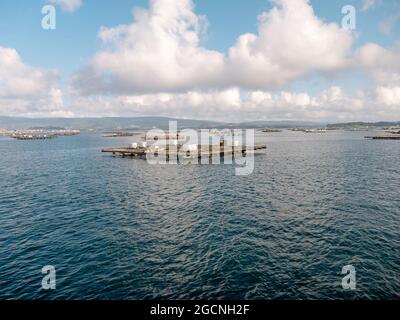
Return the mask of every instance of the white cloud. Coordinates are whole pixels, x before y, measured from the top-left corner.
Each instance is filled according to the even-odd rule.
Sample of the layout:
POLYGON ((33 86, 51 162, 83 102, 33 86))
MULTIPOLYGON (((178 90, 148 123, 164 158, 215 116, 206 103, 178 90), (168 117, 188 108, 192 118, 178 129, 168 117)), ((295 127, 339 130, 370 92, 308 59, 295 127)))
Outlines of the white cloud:
POLYGON ((114 97, 96 96, 78 96, 71 106, 70 110, 77 114, 85 116, 95 113, 102 116, 120 116, 159 115, 184 118, 209 119, 230 122, 238 122, 250 120, 310 120, 318 122, 373 120, 391 120, 400 118, 400 110, 395 104, 398 98, 396 91, 389 93, 382 89, 369 92, 357 92, 351 95, 346 93, 339 87, 331 87, 313 96, 306 93, 297 93, 285 91, 275 92, 257 90, 253 91, 243 91, 238 88, 234 88, 223 90, 191 91, 184 93, 169 93, 134 95, 123 95, 114 97), (383 100, 388 103, 383 105, 383 100))
POLYGON ((384 48, 374 43, 369 43, 358 49, 355 55, 355 60, 360 68, 365 69, 376 83, 379 84, 389 85, 400 84, 400 47, 396 47, 389 49, 384 48))
POLYGON ((46 91, 50 84, 56 80, 58 76, 56 72, 34 68, 24 64, 21 60, 20 57, 15 49, 0 47, 0 97, 6 97, 10 98, 15 97, 27 97, 39 95, 46 91))
POLYGON ((62 108, 62 94, 60 90, 56 88, 59 77, 57 72, 53 70, 46 70, 32 67, 23 63, 19 55, 15 49, 0 47, 0 114, 6 115, 17 114, 25 114, 41 112, 48 113, 62 108))
POLYGON ((352 35, 335 24, 325 23, 316 16, 307 0, 274 0, 275 8, 260 15, 257 34, 242 34, 226 54, 204 48, 201 44, 201 36, 207 25, 207 19, 195 14, 192 0, 151 0, 149 10, 135 9, 133 23, 109 28, 101 28, 98 35, 103 44, 102 50, 96 54, 87 66, 72 78, 73 87, 62 92, 58 86, 59 80, 57 72, 33 67, 25 64, 14 49, 0 48, 0 114, 12 115, 83 116, 122 116, 159 115, 228 121, 259 120, 297 120, 334 121, 393 119, 400 118, 399 98, 400 84, 400 48, 387 49, 372 43, 364 45, 354 53, 351 49, 353 40, 352 35), (347 67, 366 70, 375 82, 376 89, 348 94, 338 86, 333 86, 317 94, 289 92, 289 85, 295 80, 303 80, 316 73, 331 75, 347 67))
MULTIPOLYGON (((332 87, 313 96, 307 93, 297 93, 286 91, 244 90, 238 87, 220 90, 220 89, 189 90, 183 93, 158 93, 119 95, 101 95, 83 96, 73 91, 62 92, 58 87, 58 76, 56 71, 35 68, 24 63, 14 49, 0 47, 0 115, 46 116, 123 116, 158 115, 237 122, 248 120, 296 120, 335 121, 389 119, 400 118, 400 86, 381 85, 371 92, 358 92, 352 95, 347 94, 339 87, 332 87), (63 99, 67 93, 67 105, 63 99)), ((377 66, 376 58, 384 53, 389 54, 381 64, 382 69, 394 64, 394 57, 378 46, 366 46, 360 54, 360 60, 366 65, 377 66)))
POLYGON ((296 79, 314 72, 333 72, 346 66, 352 42, 352 35, 335 24, 327 24, 317 18, 308 0, 274 0, 276 5, 270 12, 264 13, 259 17, 259 31, 257 35, 247 34, 240 37, 227 56, 219 52, 205 49, 200 43, 200 34, 203 29, 205 18, 195 14, 192 0, 151 0, 149 10, 139 9, 134 10, 134 22, 129 25, 122 25, 112 28, 102 28, 99 33, 99 37, 107 48, 96 54, 89 66, 74 77, 75 86, 86 93, 105 93, 125 94, 159 92, 173 92, 209 88, 227 88, 233 86, 264 89, 281 87, 296 79))
POLYGON ((279 87, 284 85, 291 81, 316 71, 329 72, 335 71, 346 67, 351 52, 352 38, 351 34, 340 28, 335 24, 326 24, 317 17, 308 1, 302 0, 276 0, 277 6, 270 11, 259 16, 259 28, 258 35, 246 34, 241 36, 234 47, 230 49, 229 58, 229 68, 232 72, 237 85, 252 88, 256 87, 260 88, 279 87))
POLYGON ((368 11, 368 10, 373 8, 381 4, 382 2, 382 0, 363 0, 362 3, 361 7, 362 11, 368 11))
POLYGON ((400 86, 396 87, 383 87, 381 86, 376 89, 376 94, 378 102, 386 106, 393 106, 397 108, 398 109, 400 109, 400 86))
POLYGON ((96 54, 89 67, 75 78, 78 87, 83 87, 89 92, 107 92, 118 93, 171 91, 186 90, 195 87, 211 87, 216 84, 218 77, 223 73, 224 63, 224 55, 218 52, 205 49, 200 46, 200 40, 199 36, 205 22, 204 18, 194 14, 192 0, 152 0, 150 10, 138 9, 134 10, 134 18, 135 22, 130 25, 123 25, 112 28, 102 28, 99 33, 99 37, 111 48, 96 54))
POLYGON ((65 11, 69 12, 73 12, 77 10, 82 4, 82 0, 50 0, 50 3, 57 5, 58 5, 65 11))

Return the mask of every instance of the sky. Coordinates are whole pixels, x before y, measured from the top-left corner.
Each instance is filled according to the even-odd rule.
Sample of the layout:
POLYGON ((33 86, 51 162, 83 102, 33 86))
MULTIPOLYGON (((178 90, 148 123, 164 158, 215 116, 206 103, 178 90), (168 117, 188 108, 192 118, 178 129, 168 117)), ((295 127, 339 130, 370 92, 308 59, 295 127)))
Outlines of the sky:
POLYGON ((267 120, 350 121, 400 120, 400 0, 132 0, 1 0, 0 8, 0 115, 38 117, 164 116, 229 121, 267 120), (55 11, 55 29, 43 29, 42 20, 48 16, 41 10, 48 5, 53 6, 55 11), (341 12, 346 5, 355 9, 350 12, 341 12), (343 22, 352 22, 350 30, 343 22))

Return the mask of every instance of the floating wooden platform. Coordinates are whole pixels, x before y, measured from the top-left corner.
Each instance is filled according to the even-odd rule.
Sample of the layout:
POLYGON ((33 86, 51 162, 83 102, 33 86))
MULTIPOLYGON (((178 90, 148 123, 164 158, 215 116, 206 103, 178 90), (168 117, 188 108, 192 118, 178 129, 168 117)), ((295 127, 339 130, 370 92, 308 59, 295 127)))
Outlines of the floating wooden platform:
POLYGON ((279 129, 269 128, 265 128, 267 129, 263 129, 262 132, 265 133, 279 133, 283 131, 279 129))
POLYGON ((15 136, 11 136, 15 139, 20 140, 46 140, 53 139, 57 138, 57 135, 49 135, 39 136, 21 135, 22 136, 17 135, 15 136))
POLYGON ((367 139, 378 140, 400 140, 400 134, 395 134, 397 135, 382 135, 372 136, 368 136, 364 137, 367 139))
POLYGON ((199 145, 196 150, 182 150, 182 146, 168 146, 164 149, 158 149, 154 147, 143 147, 131 148, 127 147, 113 148, 102 149, 102 153, 110 153, 116 156, 139 158, 145 158, 149 154, 164 156, 168 159, 171 157, 175 157, 179 154, 181 155, 183 154, 185 158, 211 158, 215 156, 219 156, 223 157, 226 155, 231 155, 240 154, 245 155, 249 152, 253 152, 259 150, 263 150, 267 149, 267 145, 257 145, 253 147, 242 146, 238 147, 226 146, 205 146, 199 145))
POLYGON ((141 133, 139 132, 108 132, 103 135, 104 138, 109 138, 126 137, 131 137, 139 135, 141 135, 141 133))

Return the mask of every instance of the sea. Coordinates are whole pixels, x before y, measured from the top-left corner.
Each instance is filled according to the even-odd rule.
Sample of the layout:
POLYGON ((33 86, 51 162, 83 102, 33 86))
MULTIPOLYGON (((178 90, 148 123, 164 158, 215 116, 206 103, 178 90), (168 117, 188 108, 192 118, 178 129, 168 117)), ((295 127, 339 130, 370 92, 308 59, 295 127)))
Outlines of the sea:
POLYGON ((90 300, 217 299, 261 300, 268 299, 324 300, 339 299, 400 299, 400 141, 374 141, 363 138, 370 133, 333 131, 325 134, 283 131, 278 133, 256 133, 256 142, 266 144, 268 149, 254 155, 254 172, 246 176, 236 176, 235 165, 201 165, 197 164, 151 165, 144 160, 116 157, 101 152, 102 148, 129 145, 136 137, 106 138, 97 133, 83 133, 78 136, 36 141, 20 141, 0 137, 0 299, 90 300), (46 274, 41 272, 45 266, 55 267, 55 290, 45 290, 42 283, 46 274), (354 287, 346 286, 351 268, 354 287))

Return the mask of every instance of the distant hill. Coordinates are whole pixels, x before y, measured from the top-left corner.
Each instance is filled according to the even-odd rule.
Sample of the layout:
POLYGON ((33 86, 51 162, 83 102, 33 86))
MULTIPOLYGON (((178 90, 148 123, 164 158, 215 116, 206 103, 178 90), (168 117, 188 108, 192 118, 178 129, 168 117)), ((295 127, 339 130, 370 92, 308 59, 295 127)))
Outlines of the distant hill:
POLYGON ((357 122, 341 123, 329 124, 328 123, 327 128, 332 129, 343 129, 362 128, 372 128, 387 127, 391 127, 400 126, 400 121, 391 122, 387 121, 382 121, 380 122, 357 122))
POLYGON ((154 128, 168 129, 170 119, 178 121, 179 128, 192 128, 196 129, 203 128, 214 128, 218 129, 225 128, 282 128, 305 127, 317 127, 319 124, 312 122, 290 121, 258 121, 238 123, 229 123, 206 120, 181 119, 164 117, 133 117, 129 118, 119 117, 93 118, 33 118, 11 117, 0 117, 0 128, 9 129, 7 130, 18 129, 45 128, 70 128, 83 130, 104 131, 121 130, 125 131, 134 130, 146 130, 154 128))
POLYGON ((386 127, 400 126, 400 121, 362 122, 336 123, 326 125, 321 123, 305 121, 252 121, 237 123, 231 123, 208 120, 181 119, 164 117, 115 117, 93 118, 34 118, 10 117, 0 116, 0 128, 11 130, 14 129, 23 129, 42 128, 46 129, 53 128, 70 128, 83 130, 102 131, 120 131, 148 130, 153 128, 168 129, 169 121, 173 120, 178 121, 179 129, 188 128, 198 129, 201 128, 214 128, 218 129, 227 128, 275 128, 279 129, 286 128, 307 128, 326 127, 330 129, 346 129, 363 128, 386 127))
POLYGON ((104 131, 105 130, 142 130, 154 128, 167 129, 170 120, 177 120, 180 128, 187 128, 218 127, 223 124, 220 122, 184 119, 178 119, 163 117, 156 117, 112 118, 31 118, 9 117, 0 117, 0 128, 9 129, 9 130, 16 129, 43 128, 51 128, 55 127, 62 128, 72 128, 84 130, 104 131))
POLYGON ((325 126, 324 124, 314 122, 300 121, 252 121, 250 122, 244 122, 240 123, 240 126, 246 128, 276 128, 280 129, 287 128, 311 128, 325 126))

